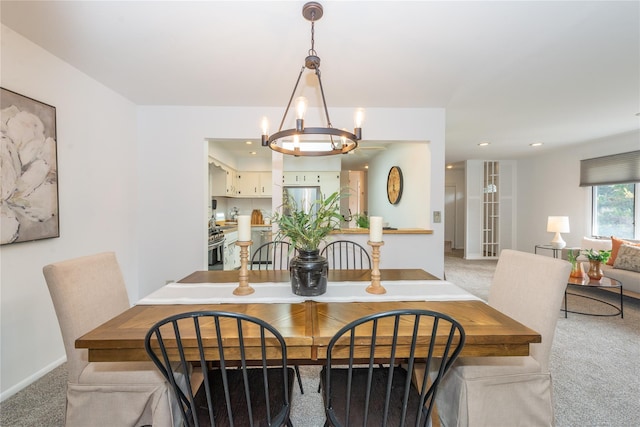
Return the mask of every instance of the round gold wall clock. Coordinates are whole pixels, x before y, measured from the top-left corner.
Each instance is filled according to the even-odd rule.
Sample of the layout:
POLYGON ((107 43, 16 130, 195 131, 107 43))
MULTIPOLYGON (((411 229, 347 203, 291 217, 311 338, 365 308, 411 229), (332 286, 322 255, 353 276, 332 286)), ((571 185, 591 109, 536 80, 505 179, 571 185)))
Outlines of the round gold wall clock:
POLYGON ((402 195, 403 187, 403 178, 401 169, 397 166, 393 166, 389 171, 387 181, 387 193, 388 199, 391 204, 396 204, 399 202, 402 195))

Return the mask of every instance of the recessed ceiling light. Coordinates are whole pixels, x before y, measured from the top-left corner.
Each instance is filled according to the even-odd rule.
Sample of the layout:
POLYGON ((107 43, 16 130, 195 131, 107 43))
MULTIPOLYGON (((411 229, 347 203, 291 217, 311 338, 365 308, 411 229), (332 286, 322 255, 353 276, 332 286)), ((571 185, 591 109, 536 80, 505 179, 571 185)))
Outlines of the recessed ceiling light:
POLYGON ((364 166, 366 170, 367 169, 369 168, 369 165, 366 165, 364 166))
POLYGON ((490 142, 482 142, 477 145, 482 147, 490 145, 490 142))
POLYGON ((543 145, 543 143, 541 142, 537 142, 529 144, 531 147, 538 147, 543 145))
POLYGON ((250 153, 251 155, 255 155, 258 154, 254 151, 251 151, 250 153))
POLYGON ((448 169, 452 169, 453 167, 454 166, 450 164, 445 167, 448 169))
POLYGON ((250 145, 254 142, 247 140, 245 143, 245 144, 250 145))

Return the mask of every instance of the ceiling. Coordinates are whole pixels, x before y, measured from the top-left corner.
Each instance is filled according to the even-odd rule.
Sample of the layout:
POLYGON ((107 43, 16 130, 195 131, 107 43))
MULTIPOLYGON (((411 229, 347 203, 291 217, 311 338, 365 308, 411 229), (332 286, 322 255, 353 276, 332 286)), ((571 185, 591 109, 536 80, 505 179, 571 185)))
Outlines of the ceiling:
MULTIPOLYGON (((322 76, 328 107, 446 108, 446 163, 453 163, 468 159, 499 159, 518 158, 571 144, 638 130, 640 121, 640 1, 537 1, 471 2, 451 1, 322 1, 324 16, 315 25, 315 48, 322 61, 322 76), (479 142, 491 143, 479 148, 479 142), (528 144, 542 142, 535 148, 528 144)), ((138 105, 186 105, 283 107, 283 111, 310 45, 310 24, 302 16, 302 1, 1 1, 1 22, 138 105)), ((381 144, 365 140, 362 146, 381 144)), ((366 121, 362 130, 366 139, 366 121)))

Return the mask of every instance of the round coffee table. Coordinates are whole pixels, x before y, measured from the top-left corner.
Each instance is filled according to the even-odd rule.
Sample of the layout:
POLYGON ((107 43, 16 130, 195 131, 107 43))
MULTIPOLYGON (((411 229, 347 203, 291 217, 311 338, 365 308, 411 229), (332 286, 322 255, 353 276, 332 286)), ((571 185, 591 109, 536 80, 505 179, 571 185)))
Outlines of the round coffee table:
POLYGON ((583 279, 570 277, 567 283, 567 287, 565 290, 564 306, 565 318, 567 318, 567 313, 581 314, 586 315, 607 317, 620 315, 623 319, 623 287, 621 282, 615 279, 603 276, 599 281, 589 279, 586 275, 583 279), (590 313, 575 311, 569 311, 567 305, 567 295, 570 295, 593 300, 612 307, 616 310, 614 313, 606 314, 590 313), (569 285, 570 286, 592 288, 615 288, 619 289, 620 301, 619 307, 609 302, 594 297, 568 292, 569 285))

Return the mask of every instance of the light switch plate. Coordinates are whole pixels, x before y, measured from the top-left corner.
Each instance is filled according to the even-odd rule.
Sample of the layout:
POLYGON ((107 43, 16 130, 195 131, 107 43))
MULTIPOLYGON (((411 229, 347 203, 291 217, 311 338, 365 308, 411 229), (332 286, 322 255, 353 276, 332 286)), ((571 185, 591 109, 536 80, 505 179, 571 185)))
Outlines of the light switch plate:
POLYGON ((441 211, 434 211, 433 214, 433 222, 436 223, 441 223, 441 211))

